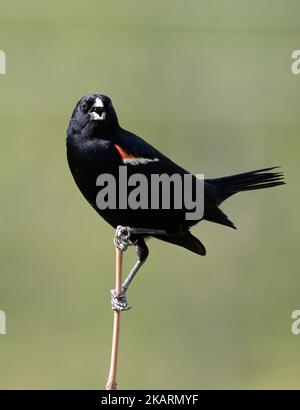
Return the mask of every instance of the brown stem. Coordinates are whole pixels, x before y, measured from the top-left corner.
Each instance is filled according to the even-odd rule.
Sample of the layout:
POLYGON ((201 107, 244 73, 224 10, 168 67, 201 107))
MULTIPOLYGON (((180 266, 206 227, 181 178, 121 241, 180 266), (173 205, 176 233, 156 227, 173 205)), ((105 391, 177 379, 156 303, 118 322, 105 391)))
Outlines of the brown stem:
MULTIPOLYGON (((106 386, 106 390, 116 390, 117 388, 116 378, 118 357, 119 342, 120 326, 120 311, 114 310, 113 334, 112 339, 112 343, 111 360, 109 374, 106 386)), ((117 295, 121 293, 122 279, 122 265, 123 251, 116 247, 116 291, 117 295)))

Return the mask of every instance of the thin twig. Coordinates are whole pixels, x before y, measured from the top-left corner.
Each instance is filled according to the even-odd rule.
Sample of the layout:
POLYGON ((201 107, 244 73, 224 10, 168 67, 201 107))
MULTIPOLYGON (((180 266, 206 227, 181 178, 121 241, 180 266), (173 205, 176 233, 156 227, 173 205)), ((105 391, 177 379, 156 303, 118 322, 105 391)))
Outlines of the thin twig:
MULTIPOLYGON (((120 325, 120 321, 121 311, 114 310, 113 334, 112 339, 112 343, 111 360, 109 374, 106 386, 106 390, 116 390, 117 388, 116 377, 117 371, 118 355, 119 343, 120 325)), ((116 248, 116 287, 115 287, 117 295, 121 293, 122 279, 122 265, 123 251, 117 247, 116 248)))

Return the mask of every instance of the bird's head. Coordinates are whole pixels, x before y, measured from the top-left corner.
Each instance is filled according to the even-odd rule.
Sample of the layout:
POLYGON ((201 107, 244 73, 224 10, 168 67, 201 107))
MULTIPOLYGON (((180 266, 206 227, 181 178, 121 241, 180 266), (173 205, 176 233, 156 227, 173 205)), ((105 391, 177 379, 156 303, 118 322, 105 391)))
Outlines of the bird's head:
POLYGON ((85 96, 80 99, 75 108, 72 115, 71 122, 74 128, 78 129, 82 132, 86 133, 97 132, 112 130, 119 126, 118 119, 110 98, 104 95, 100 94, 90 94, 85 96))

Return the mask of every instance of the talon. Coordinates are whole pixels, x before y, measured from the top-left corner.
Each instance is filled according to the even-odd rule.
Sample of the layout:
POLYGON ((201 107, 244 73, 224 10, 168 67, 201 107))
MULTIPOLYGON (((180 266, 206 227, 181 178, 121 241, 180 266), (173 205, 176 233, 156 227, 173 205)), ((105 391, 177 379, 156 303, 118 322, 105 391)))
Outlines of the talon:
POLYGON ((121 311, 125 311, 131 309, 131 306, 129 306, 125 295, 126 294, 122 293, 118 295, 117 294, 115 289, 113 289, 110 291, 111 295, 111 305, 113 310, 121 311))
POLYGON ((126 251, 128 247, 129 246, 133 245, 133 242, 131 242, 130 237, 131 233, 131 229, 129 227, 119 226, 116 229, 114 239, 114 245, 123 251, 126 251))

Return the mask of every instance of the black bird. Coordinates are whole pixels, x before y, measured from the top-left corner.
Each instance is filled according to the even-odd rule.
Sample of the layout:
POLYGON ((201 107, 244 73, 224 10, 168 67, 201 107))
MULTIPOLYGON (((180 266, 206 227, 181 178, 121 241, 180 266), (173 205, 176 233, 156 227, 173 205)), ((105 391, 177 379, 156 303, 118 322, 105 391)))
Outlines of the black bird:
MULTIPOLYGON (((204 189, 204 214, 197 220, 187 220, 185 216, 187 210, 184 205, 180 210, 174 207, 164 210, 160 203, 159 209, 133 209, 121 207, 117 204, 116 209, 99 209, 96 199, 99 191, 96 181, 99 175, 108 174, 113 175, 116 181, 117 194, 121 183, 119 177, 119 166, 126 167, 129 176, 138 173, 144 175, 149 180, 153 174, 179 175, 183 177, 187 175, 191 175, 193 188, 192 195, 194 199, 195 186, 200 183, 197 178, 165 156, 143 139, 120 127, 116 113, 109 97, 101 94, 92 94, 83 97, 77 104, 73 112, 67 132, 67 158, 71 172, 78 187, 91 206, 111 225, 115 228, 120 227, 117 231, 115 241, 125 248, 129 244, 135 244, 138 260, 123 283, 122 294, 118 295, 112 291, 112 305, 113 309, 123 310, 128 309, 125 293, 131 281, 149 254, 145 239, 150 236, 181 246, 200 255, 206 255, 205 246, 195 237, 190 233, 190 228, 201 220, 206 220, 234 228, 234 225, 219 207, 223 201, 238 192, 272 187, 283 184, 283 174, 278 172, 272 172, 276 167, 262 169, 214 179, 207 179, 201 182, 204 189), (124 231, 129 236, 124 239, 124 231)), ((169 195, 174 201, 174 193, 169 195)))

